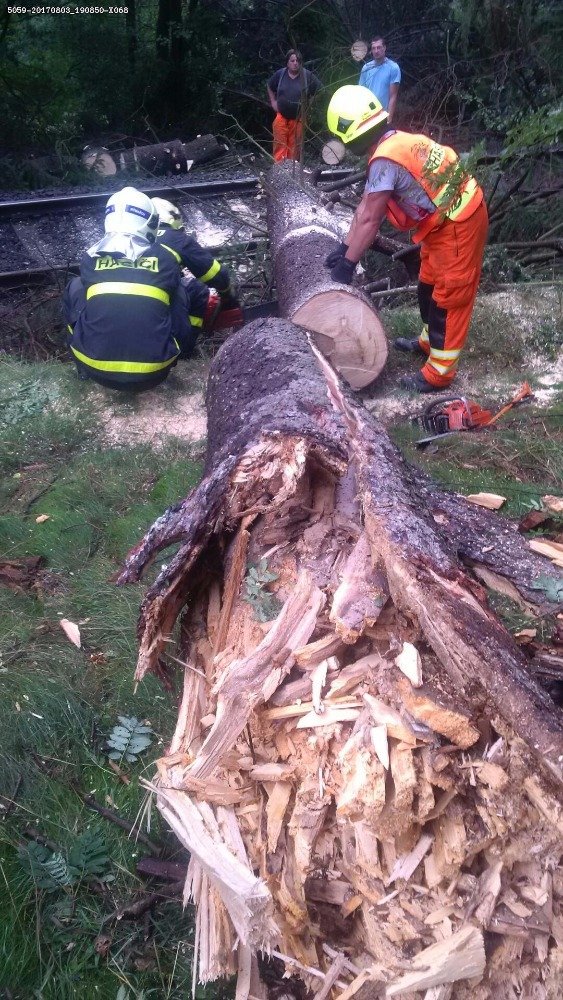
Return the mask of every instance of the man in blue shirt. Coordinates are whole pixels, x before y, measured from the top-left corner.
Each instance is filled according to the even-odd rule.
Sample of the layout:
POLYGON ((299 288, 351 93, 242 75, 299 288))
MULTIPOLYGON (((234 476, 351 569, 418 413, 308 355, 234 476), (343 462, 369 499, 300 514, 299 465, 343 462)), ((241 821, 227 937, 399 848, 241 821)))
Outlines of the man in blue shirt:
POLYGON ((362 69, 359 80, 359 85, 366 87, 376 96, 382 105, 388 112, 388 123, 392 121, 394 114, 401 77, 400 65, 386 57, 386 47, 385 40, 380 36, 373 38, 370 44, 372 60, 366 63, 362 69))

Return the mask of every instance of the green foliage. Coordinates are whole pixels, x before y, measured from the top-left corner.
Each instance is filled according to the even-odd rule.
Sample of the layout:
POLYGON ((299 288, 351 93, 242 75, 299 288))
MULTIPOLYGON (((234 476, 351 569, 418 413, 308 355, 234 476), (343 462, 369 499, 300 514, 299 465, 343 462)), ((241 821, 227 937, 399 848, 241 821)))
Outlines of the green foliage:
POLYGON ((256 620, 260 622, 268 622, 275 618, 281 609, 282 605, 278 598, 265 589, 268 584, 277 580, 278 575, 268 570, 266 558, 262 558, 258 564, 250 565, 245 580, 245 592, 244 599, 253 609, 256 620))
POLYGON ((531 585, 532 589, 539 590, 543 592, 550 601, 557 603, 563 600, 563 577, 556 581, 544 576, 539 576, 531 585))
POLYGON ((536 110, 532 113, 521 112, 506 133, 506 144, 503 151, 503 156, 506 160, 516 153, 528 148, 534 149, 547 147, 558 142, 563 130, 563 109, 562 104, 545 106, 536 110))
POLYGON ((125 760, 130 763, 136 762, 140 754, 144 752, 152 743, 153 731, 151 727, 141 722, 135 717, 128 717, 119 715, 119 724, 113 728, 108 738, 107 743, 110 751, 108 755, 111 760, 125 760))
POLYGON ((101 832, 87 829, 76 839, 67 856, 60 851, 52 851, 42 844, 32 841, 19 851, 19 856, 23 866, 28 870, 37 888, 51 892, 77 885, 84 880, 94 876, 100 881, 109 881, 112 877, 107 872, 110 861, 101 832))
POLYGON ((0 388, 0 410, 4 423, 11 426, 45 411, 45 408, 50 407, 60 396, 59 388, 55 385, 50 385, 41 379, 27 379, 19 383, 12 391, 6 383, 0 388))
POLYGON ((502 246, 493 245, 486 246, 484 256, 482 273, 483 279, 488 279, 495 283, 508 283, 525 282, 532 279, 522 264, 517 260, 502 246))

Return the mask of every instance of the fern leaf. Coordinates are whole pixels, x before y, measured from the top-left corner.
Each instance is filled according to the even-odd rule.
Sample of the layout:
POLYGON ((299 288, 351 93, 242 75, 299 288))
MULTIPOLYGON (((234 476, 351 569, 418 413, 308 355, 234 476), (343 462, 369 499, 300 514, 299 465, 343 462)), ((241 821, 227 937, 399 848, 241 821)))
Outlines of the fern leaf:
POLYGON ((68 860, 69 868, 77 880, 90 876, 96 876, 104 874, 110 862, 102 832, 94 830, 87 830, 78 837, 70 851, 68 860))

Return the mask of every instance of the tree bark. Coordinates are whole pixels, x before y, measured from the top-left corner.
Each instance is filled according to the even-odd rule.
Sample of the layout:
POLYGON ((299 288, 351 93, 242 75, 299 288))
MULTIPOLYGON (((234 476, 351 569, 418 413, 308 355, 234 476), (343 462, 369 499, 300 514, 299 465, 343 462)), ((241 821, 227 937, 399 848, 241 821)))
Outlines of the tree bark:
POLYGON ((314 198, 314 189, 301 184, 294 164, 287 162, 274 166, 267 180, 267 217, 279 306, 282 315, 311 332, 316 345, 355 390, 372 383, 386 364, 388 349, 384 331, 371 301, 359 288, 333 282, 324 263, 327 254, 334 250, 342 240, 334 219, 314 198))
POLYGON ((223 155, 227 149, 225 143, 219 141, 212 135, 204 135, 186 143, 176 139, 169 142, 137 146, 119 151, 110 151, 101 147, 87 146, 82 155, 82 162, 84 166, 95 171, 103 176, 110 176, 124 170, 131 171, 142 171, 157 175, 174 175, 187 172, 193 167, 215 159, 223 155))
POLYGON ((534 577, 553 579, 557 575, 498 514, 475 508, 456 495, 443 493, 422 474, 409 467, 377 421, 364 409, 303 332, 285 320, 257 320, 229 338, 211 365, 207 398, 209 438, 203 481, 182 503, 164 513, 128 557, 118 583, 133 582, 164 547, 180 545, 147 593, 140 612, 137 681, 150 671, 163 675, 172 636, 185 669, 177 727, 152 787, 163 815, 192 855, 188 888, 197 904, 196 961, 201 981, 233 972, 233 948, 238 938, 239 997, 251 994, 243 974, 257 948, 276 948, 310 985, 321 976, 328 991, 340 948, 339 979, 353 995, 366 968, 371 989, 386 982, 389 996, 399 994, 406 983, 436 985, 458 982, 459 1000, 490 1000, 511 973, 512 953, 489 960, 482 945, 488 926, 501 941, 510 940, 515 911, 527 950, 521 972, 528 984, 541 983, 544 963, 532 957, 538 933, 548 946, 553 909, 540 910, 555 886, 550 873, 563 826, 557 798, 562 789, 563 725, 559 711, 529 674, 523 654, 487 605, 486 593, 467 564, 487 563, 529 599, 534 577), (512 867, 529 903, 520 907, 510 886, 512 867), (420 663, 414 674, 403 665, 405 655, 420 663))

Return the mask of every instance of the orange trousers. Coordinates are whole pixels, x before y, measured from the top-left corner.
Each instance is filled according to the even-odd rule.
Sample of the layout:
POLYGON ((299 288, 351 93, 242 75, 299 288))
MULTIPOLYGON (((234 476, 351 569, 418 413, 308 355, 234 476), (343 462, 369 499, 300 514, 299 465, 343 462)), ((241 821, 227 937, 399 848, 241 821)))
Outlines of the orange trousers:
POLYGON ((454 379, 460 354, 466 340, 479 283, 488 227, 487 209, 484 200, 470 218, 462 222, 447 220, 425 237, 421 244, 421 264, 418 289, 419 306, 424 326, 418 343, 429 357, 421 371, 425 379, 437 387, 447 387, 454 379))
POLYGON ((298 119, 287 119, 278 112, 273 123, 273 156, 275 161, 279 162, 286 159, 291 159, 298 160, 300 157, 302 141, 302 122, 298 119))

